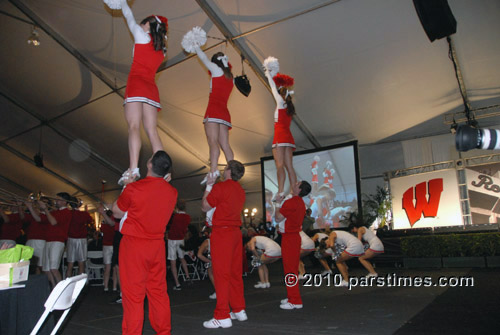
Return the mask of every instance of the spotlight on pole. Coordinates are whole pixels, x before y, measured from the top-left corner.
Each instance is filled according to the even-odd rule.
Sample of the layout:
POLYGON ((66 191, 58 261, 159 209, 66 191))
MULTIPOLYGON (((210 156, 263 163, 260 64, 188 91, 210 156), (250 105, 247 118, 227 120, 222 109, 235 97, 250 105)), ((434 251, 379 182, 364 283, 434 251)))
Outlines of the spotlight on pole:
POLYGON ((456 149, 459 151, 467 151, 473 149, 496 150, 500 150, 500 130, 494 129, 486 129, 476 128, 469 125, 462 125, 457 128, 457 132, 455 138, 456 149))

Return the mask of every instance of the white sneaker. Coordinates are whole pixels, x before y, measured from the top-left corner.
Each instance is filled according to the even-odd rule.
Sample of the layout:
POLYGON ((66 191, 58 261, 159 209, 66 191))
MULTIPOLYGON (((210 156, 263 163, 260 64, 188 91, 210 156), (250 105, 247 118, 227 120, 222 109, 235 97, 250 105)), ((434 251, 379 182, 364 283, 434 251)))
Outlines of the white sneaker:
POLYGON ((220 320, 213 318, 212 319, 207 321, 203 322, 203 326, 206 328, 227 328, 232 327, 232 323, 231 318, 222 319, 220 320))
POLYGON ((298 279, 300 280, 304 280, 305 279, 304 275, 300 274, 299 273, 298 279))
POLYGON ((134 179, 135 180, 139 179, 140 177, 140 175, 139 168, 137 167, 132 170, 131 171, 131 175, 134 179))
POLYGON ((140 178, 140 175, 139 168, 134 168, 133 170, 127 169, 122 175, 118 182, 119 186, 123 186, 125 181, 131 178, 135 181, 136 180, 140 178))
POLYGON ((321 274, 321 276, 326 276, 333 273, 332 272, 331 270, 324 270, 321 274))
POLYGON ((295 309, 299 309, 303 308, 303 305, 301 304, 294 304, 287 302, 288 303, 281 304, 280 307, 281 309, 290 310, 295 309))
POLYGON ((214 171, 216 172, 210 173, 212 172, 207 173, 207 174, 204 178, 200 183, 202 185, 206 183, 207 182, 207 178, 210 176, 215 176, 217 179, 220 175, 220 174, 219 170, 214 171))
POLYGON ((349 283, 347 281, 343 280, 342 281, 340 285, 342 287, 348 287, 349 285, 349 283))
POLYGON ((216 292, 212 293, 214 294, 209 295, 209 299, 211 299, 215 300, 216 298, 216 292))
POLYGON ((123 186, 125 181, 126 180, 130 178, 130 171, 128 168, 122 175, 118 181, 118 185, 123 186))
POLYGON ((281 304, 285 304, 288 303, 288 298, 284 298, 286 299, 282 299, 280 302, 281 304))
POLYGON ((378 274, 376 273, 369 273, 366 277, 366 278, 373 277, 378 277, 378 274))
POLYGON ((266 287, 264 288, 270 288, 271 286, 270 282, 265 283, 266 287))
POLYGON ((230 312, 230 318, 233 320, 237 319, 239 321, 244 321, 248 320, 247 314, 246 314, 245 310, 241 310, 241 311, 236 313, 230 312))
POLYGON ((253 286, 256 288, 267 288, 267 287, 266 283, 259 282, 255 285, 253 286))
POLYGON ((207 174, 204 178, 200 183, 200 185, 202 185, 206 183, 207 181, 208 175, 211 173, 207 173, 207 174))

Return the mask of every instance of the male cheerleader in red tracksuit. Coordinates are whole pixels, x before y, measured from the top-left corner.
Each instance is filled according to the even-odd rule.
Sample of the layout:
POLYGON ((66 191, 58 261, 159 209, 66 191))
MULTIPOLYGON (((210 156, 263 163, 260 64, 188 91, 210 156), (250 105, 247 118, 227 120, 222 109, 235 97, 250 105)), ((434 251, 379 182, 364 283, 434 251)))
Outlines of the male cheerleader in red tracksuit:
POLYGON ((119 251, 119 262, 120 280, 122 292, 123 317, 122 334, 142 334, 144 311, 144 299, 147 294, 149 305, 149 317, 151 325, 157 334, 165 335, 170 334, 171 326, 170 301, 167 293, 166 274, 166 264, 164 236, 167 224, 177 201, 177 190, 164 179, 170 171, 172 161, 165 151, 157 151, 147 163, 148 172, 147 177, 139 181, 128 184, 113 206, 113 212, 116 217, 122 217, 127 211, 127 217, 121 228, 122 238, 119 251))
POLYGON ((303 307, 302 300, 300 294, 298 278, 298 270, 300 258, 301 244, 300 232, 302 229, 302 222, 305 215, 306 208, 302 198, 308 195, 311 190, 311 185, 305 181, 301 181, 292 185, 292 193, 293 197, 283 202, 280 209, 277 205, 275 217, 276 221, 280 222, 279 229, 282 235, 281 247, 282 251, 282 259, 285 277, 285 282, 287 285, 287 298, 281 301, 280 308, 288 310, 293 309, 299 309, 303 307))
POLYGON ((232 326, 231 318, 243 321, 247 320, 243 291, 242 268, 242 235, 240 230, 241 222, 240 214, 243 208, 245 200, 245 192, 237 181, 243 176, 245 168, 239 161, 230 160, 223 172, 224 181, 214 185, 217 176, 213 174, 207 175, 207 187, 202 200, 202 210, 206 212, 216 207, 212 220, 212 233, 210 239, 212 266, 217 299, 216 308, 212 319, 203 323, 205 328, 228 328, 232 326))

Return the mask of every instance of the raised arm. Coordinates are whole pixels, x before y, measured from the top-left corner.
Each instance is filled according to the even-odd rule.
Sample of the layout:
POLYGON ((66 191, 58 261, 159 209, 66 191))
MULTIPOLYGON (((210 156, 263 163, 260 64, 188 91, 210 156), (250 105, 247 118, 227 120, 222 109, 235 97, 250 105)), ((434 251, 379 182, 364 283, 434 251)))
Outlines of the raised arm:
POLYGON ((42 201, 38 201, 39 207, 41 212, 45 213, 46 216, 48 221, 51 225, 55 225, 57 224, 57 220, 53 217, 51 213, 48 209, 46 204, 42 201))
POLYGON ((222 69, 217 65, 211 62, 206 55, 201 49, 199 46, 195 46, 195 50, 198 56, 205 66, 211 73, 212 77, 219 77, 223 75, 224 73, 222 69))
POLYGON ((269 85, 270 85, 273 96, 274 97, 277 104, 281 102, 282 103, 284 102, 281 96, 278 92, 276 85, 268 69, 265 69, 264 71, 266 76, 268 80, 269 85))
POLYGON ((130 8, 128 5, 127 0, 121 0, 122 10, 123 15, 125 18, 130 31, 134 38, 135 43, 144 44, 149 43, 150 39, 149 35, 147 34, 139 24, 137 24, 130 8))
POLYGON ((275 221, 278 223, 284 220, 286 218, 281 214, 280 209, 280 204, 277 203, 275 206, 275 221))
POLYGON ((28 209, 30 212, 34 220, 38 222, 41 222, 41 218, 39 214, 33 207, 32 203, 28 201, 25 201, 25 204, 28 209))
POLYGON ((101 214, 104 219, 105 224, 107 224, 111 226, 112 227, 114 227, 115 223, 115 222, 112 217, 108 216, 102 205, 101 204, 98 208, 98 212, 101 214))

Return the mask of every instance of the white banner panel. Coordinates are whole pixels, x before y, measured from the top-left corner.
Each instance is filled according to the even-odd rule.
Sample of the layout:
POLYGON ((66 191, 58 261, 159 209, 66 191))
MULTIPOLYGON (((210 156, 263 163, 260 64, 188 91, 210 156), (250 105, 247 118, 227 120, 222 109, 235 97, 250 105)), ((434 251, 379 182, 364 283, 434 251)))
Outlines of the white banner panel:
POLYGON ((442 170, 434 172, 414 175, 391 179, 390 183, 393 206, 393 229, 405 229, 435 227, 452 226, 463 225, 460 204, 459 191, 456 174, 456 170, 442 170))
POLYGON ((495 163, 474 167, 466 168, 466 177, 469 194, 469 200, 472 219, 472 223, 475 224, 498 223, 500 218, 500 180, 498 171, 499 167, 499 163, 495 163))

